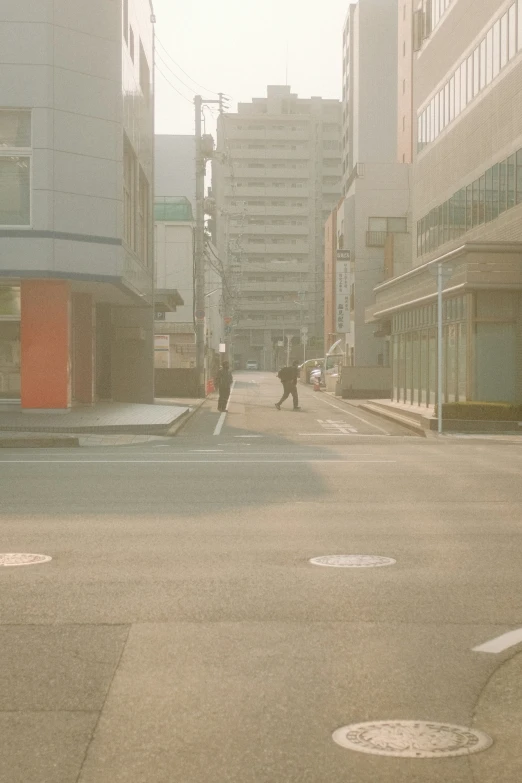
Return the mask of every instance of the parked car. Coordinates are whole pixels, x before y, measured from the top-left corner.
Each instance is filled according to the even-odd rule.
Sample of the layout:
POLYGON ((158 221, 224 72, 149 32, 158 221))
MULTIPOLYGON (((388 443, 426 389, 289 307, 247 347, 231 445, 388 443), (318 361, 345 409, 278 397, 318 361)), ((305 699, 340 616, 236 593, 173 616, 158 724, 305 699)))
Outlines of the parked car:
POLYGON ((257 371, 259 368, 258 362, 254 360, 247 360, 246 365, 246 369, 249 370, 257 371))

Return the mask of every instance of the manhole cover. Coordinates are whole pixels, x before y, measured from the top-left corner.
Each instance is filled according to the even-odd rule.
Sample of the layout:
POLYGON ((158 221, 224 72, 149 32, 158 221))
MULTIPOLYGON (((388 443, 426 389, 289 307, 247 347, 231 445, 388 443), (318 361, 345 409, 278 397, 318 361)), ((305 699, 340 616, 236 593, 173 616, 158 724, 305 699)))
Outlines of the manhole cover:
POLYGON ((332 735, 335 742, 344 748, 369 754, 408 758, 436 758, 468 755, 485 750, 492 745, 493 740, 483 732, 456 725, 419 721, 380 721, 356 724, 338 729, 332 735))
POLYGON ((48 562, 52 560, 50 556, 39 554, 15 553, 0 553, 0 566, 18 566, 33 565, 48 562))
POLYGON ((389 566, 396 563, 396 560, 388 557, 373 555, 335 555, 331 556, 322 556, 310 559, 310 561, 313 565, 333 567, 360 568, 389 566))

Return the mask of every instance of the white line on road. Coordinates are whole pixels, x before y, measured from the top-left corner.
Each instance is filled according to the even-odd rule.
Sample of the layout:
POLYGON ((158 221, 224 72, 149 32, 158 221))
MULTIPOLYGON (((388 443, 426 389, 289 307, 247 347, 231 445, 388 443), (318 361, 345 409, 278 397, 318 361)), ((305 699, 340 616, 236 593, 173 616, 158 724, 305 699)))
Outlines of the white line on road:
POLYGON ((228 410, 228 407, 236 381, 234 380, 231 387, 229 399, 227 403, 226 411, 221 414, 220 416, 213 434, 215 436, 219 436, 221 432, 228 410))
POLYGON ((505 633, 487 642, 473 648, 471 649, 476 652, 480 652, 498 654, 513 646, 522 642, 522 628, 505 633))
POLYGON ((336 409, 342 411, 346 415, 348 415, 382 432, 387 435, 390 433, 387 430, 376 425, 370 422, 363 418, 358 416, 345 408, 340 407, 321 397, 321 402, 327 404, 336 409))
POLYGON ((158 460, 131 460, 133 459, 119 460, 104 459, 96 460, 88 459, 68 460, 0 460, 0 463, 11 464, 40 464, 44 465, 55 464, 164 464, 290 464, 321 463, 330 464, 334 463, 349 464, 395 464, 398 460, 361 460, 327 459, 275 460, 268 460, 246 459, 237 460, 219 459, 203 460, 205 459, 193 460, 180 459, 174 460, 170 459, 158 460))

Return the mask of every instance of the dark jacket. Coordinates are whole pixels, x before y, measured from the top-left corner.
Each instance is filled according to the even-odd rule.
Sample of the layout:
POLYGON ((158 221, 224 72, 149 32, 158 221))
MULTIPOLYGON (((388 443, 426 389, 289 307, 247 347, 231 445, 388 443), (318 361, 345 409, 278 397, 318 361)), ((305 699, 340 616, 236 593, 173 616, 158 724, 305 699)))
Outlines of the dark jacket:
POLYGON ((293 366, 289 366, 281 369, 278 374, 279 378, 283 384, 289 384, 296 385, 298 377, 299 371, 297 367, 293 366))
POLYGON ((230 389, 233 381, 233 377, 231 371, 226 369, 222 368, 218 372, 215 379, 215 384, 218 389, 230 389))

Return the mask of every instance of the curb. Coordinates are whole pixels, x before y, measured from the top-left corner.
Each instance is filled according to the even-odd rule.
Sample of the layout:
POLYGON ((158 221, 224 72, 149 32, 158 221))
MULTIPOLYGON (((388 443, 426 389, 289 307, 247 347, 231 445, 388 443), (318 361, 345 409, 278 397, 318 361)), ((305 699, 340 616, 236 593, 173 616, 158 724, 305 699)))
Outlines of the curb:
POLYGON ((179 420, 174 423, 165 434, 169 437, 172 437, 178 434, 185 426, 188 422, 194 415, 203 405, 207 400, 209 398, 205 398, 199 401, 192 407, 181 416, 179 420))
POLYGON ((80 447, 79 437, 69 436, 65 437, 41 436, 30 437, 19 435, 21 436, 6 437, 0 436, 0 448, 47 448, 80 447))
POLYGON ((424 438, 429 437, 422 425, 414 422, 406 416, 385 411, 382 409, 375 407, 370 404, 363 404, 358 407, 366 411, 398 424, 418 435, 420 437, 424 438))

